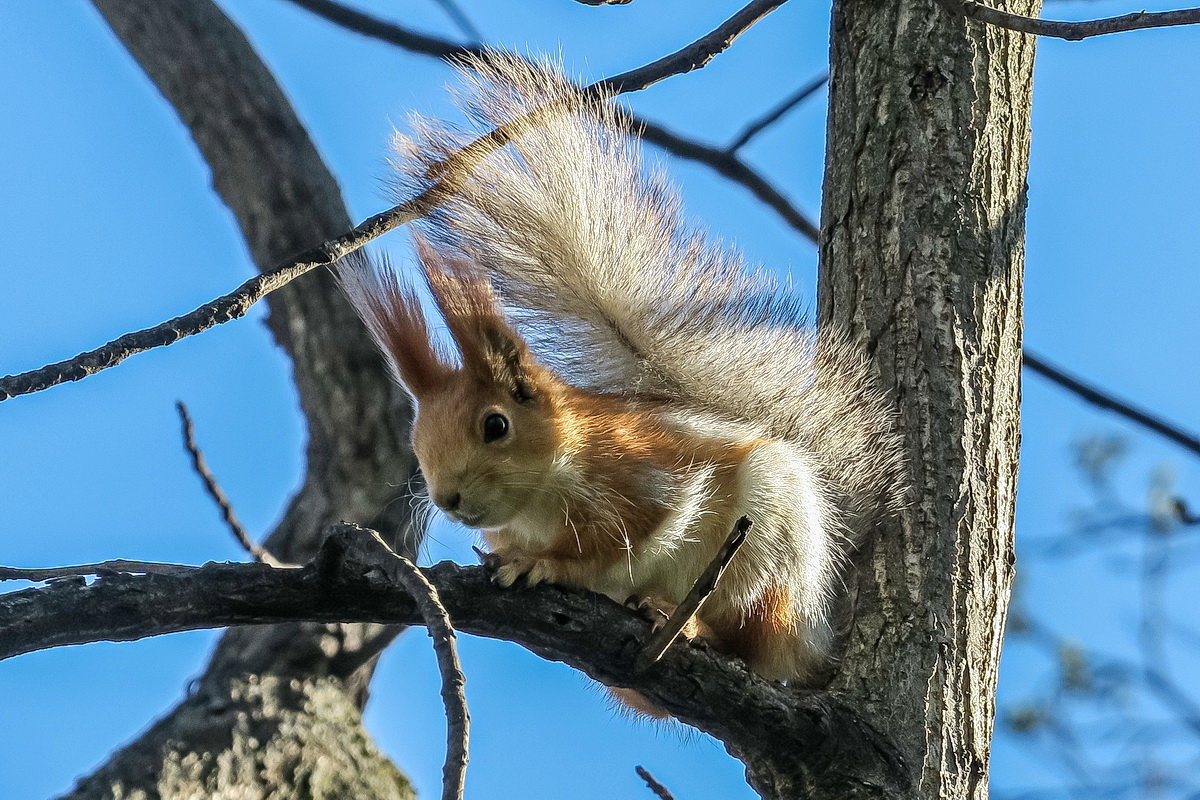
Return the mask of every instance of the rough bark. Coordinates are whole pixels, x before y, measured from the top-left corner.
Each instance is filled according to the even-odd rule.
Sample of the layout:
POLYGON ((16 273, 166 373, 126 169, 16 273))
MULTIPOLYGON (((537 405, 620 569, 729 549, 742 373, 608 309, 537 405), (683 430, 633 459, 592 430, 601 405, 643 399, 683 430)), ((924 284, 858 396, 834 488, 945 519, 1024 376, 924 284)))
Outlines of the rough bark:
MULTIPOLYGON (((1034 39, 954 16, 931 0, 838 0, 834 5, 827 160, 822 227, 820 306, 822 324, 844 327, 864 346, 898 400, 914 485, 911 504, 896 523, 885 525, 858 559, 857 621, 835 686, 891 737, 912 766, 916 798, 985 798, 997 668, 1012 571, 1013 512, 1019 438, 1019 383, 1024 214, 1034 39)), ((1037 15, 1037 0, 1012 0, 1010 10, 1037 15)))
MULTIPOLYGON (((405 778, 377 751, 361 727, 361 707, 375 657, 398 630, 395 626, 292 623, 227 632, 191 695, 72 791, 70 798, 214 796, 226 791, 248 798, 407 798, 413 795, 405 778)), ((352 227, 336 184, 277 84, 238 29, 208 0, 95 0, 96 7, 186 124, 212 171, 214 188, 233 213, 260 271, 352 227)), ((325 271, 295 282, 270 296, 269 328, 290 359, 309 434, 306 480, 266 545, 282 561, 302 561, 312 556, 328 526, 343 518, 370 522, 389 536, 411 544, 407 502, 395 502, 397 489, 412 477, 416 466, 407 446, 408 405, 386 378, 374 347, 325 271)))
MULTIPOLYGON (((635 690, 682 721, 712 734, 745 763, 749 782, 767 798, 836 797, 846 800, 903 794, 910 777, 891 745, 849 706, 832 693, 792 689, 752 674, 743 663, 698 644, 676 644, 644 672, 634 667, 650 636, 646 619, 602 596, 545 585, 529 588, 499 589, 486 569, 443 563, 423 571, 460 631, 517 642, 543 658, 562 661, 607 684, 635 690)), ((416 604, 398 577, 395 563, 368 531, 347 524, 330 537, 315 561, 302 569, 273 569, 260 564, 212 564, 202 567, 160 566, 151 574, 122 574, 109 567, 68 570, 74 575, 101 573, 95 582, 66 578, 45 587, 0 595, 0 659, 42 648, 102 640, 124 640, 201 627, 259 624, 284 619, 420 622, 416 604)))

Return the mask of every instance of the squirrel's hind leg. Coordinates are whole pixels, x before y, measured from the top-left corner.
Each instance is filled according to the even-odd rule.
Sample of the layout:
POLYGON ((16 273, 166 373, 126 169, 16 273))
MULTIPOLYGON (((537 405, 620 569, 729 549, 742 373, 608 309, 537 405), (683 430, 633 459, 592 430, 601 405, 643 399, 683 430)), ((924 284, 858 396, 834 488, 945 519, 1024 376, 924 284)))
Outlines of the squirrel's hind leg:
MULTIPOLYGON (((677 606, 660 598, 651 596, 640 597, 634 594, 626 600, 625 605, 638 612, 654 625, 655 631, 667 623, 677 606)), ((630 712, 658 720, 670 718, 670 714, 647 699, 640 693, 630 689, 607 687, 609 694, 630 712)), ((719 647, 713 630, 694 614, 681 630, 681 636, 689 640, 702 639, 719 647)))

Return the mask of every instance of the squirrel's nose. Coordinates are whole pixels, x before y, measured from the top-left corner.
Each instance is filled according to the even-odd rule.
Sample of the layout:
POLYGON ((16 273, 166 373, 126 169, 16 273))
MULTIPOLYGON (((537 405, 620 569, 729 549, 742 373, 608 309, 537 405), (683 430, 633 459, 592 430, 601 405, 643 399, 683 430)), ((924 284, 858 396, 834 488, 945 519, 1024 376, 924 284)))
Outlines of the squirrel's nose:
POLYGON ((446 511, 454 511, 458 506, 461 500, 461 494, 455 491, 454 493, 434 498, 435 504, 440 508, 446 511))

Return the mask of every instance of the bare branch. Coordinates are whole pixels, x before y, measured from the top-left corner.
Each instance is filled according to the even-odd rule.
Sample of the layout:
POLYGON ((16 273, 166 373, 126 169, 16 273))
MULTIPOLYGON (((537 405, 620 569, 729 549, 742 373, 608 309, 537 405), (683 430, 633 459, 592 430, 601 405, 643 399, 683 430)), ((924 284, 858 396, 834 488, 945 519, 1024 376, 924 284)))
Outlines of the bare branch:
POLYGON ((247 280, 234 291, 213 300, 188 313, 149 328, 123 335, 96 349, 66 360, 23 373, 0 378, 0 401, 49 388, 68 381, 75 381, 116 365, 133 355, 156 347, 168 345, 222 323, 244 316, 253 305, 267 295, 317 267, 329 265, 382 234, 421 216, 429 210, 435 186, 409 201, 369 218, 343 235, 331 239, 291 261, 247 280))
POLYGON ((674 155, 707 165, 723 176, 743 186, 775 211, 792 227, 816 244, 820 241, 820 229, 759 174, 750 168, 734 153, 684 138, 655 123, 634 119, 634 125, 640 125, 640 135, 643 140, 661 147, 674 155))
POLYGON ((442 681, 441 690, 447 721, 447 747, 443 771, 443 800, 462 800, 467 769, 470 718, 464 691, 465 680, 457 650, 455 629, 435 587, 412 562, 394 551, 376 532, 362 529, 363 541, 383 553, 391 569, 388 574, 399 582, 412 598, 424 622, 427 632, 433 641, 442 681))
POLYGON ((439 38, 418 33, 386 22, 332 0, 289 0, 294 4, 344 28, 378 40, 390 43, 410 51, 434 56, 449 60, 466 55, 483 55, 485 51, 482 47, 456 44, 439 38))
POLYGON ((478 44, 482 42, 484 38, 482 34, 455 0, 434 0, 442 8, 464 35, 474 43, 478 44))
MULTIPOLYGON (((673 155, 706 165, 724 177, 743 186, 784 219, 789 225, 814 242, 819 241, 819 231, 816 225, 762 176, 747 165, 731 149, 725 150, 686 139, 659 125, 630 114, 631 123, 645 141, 660 147, 673 155)), ((295 3, 346 29, 399 46, 409 51, 441 58, 452 62, 457 57, 469 54, 483 55, 484 48, 463 46, 425 36, 346 7, 331 0, 290 0, 295 3)))
POLYGON ((648 788, 661 800, 675 800, 674 796, 643 767, 639 765, 635 769, 636 772, 647 785, 648 788))
POLYGON ((675 52, 647 65, 598 82, 589 87, 619 94, 641 90, 668 77, 692 71, 706 66, 714 57, 730 47, 735 40, 761 19, 783 4, 787 0, 753 0, 714 30, 675 52))
POLYGON ((1023 353, 1023 365, 1097 407, 1112 411, 1139 425, 1170 439, 1196 455, 1200 455, 1200 438, 1186 432, 1179 427, 1100 390, 1074 377, 1051 365, 1026 349, 1023 353))
POLYGON ((180 417, 185 449, 189 454, 195 472, 199 475, 208 493, 217 505, 226 524, 237 541, 256 561, 274 566, 282 566, 266 550, 254 544, 249 535, 237 517, 229 499, 216 480, 194 438, 194 426, 186 405, 181 401, 176 401, 176 407, 180 417))
MULTIPOLYGON (((555 112, 556 108, 542 108, 465 146, 442 162, 435 171, 439 179, 416 197, 371 217, 348 232, 311 249, 294 260, 246 281, 235 291, 215 299, 189 313, 150 328, 123 335, 101 347, 70 359, 23 373, 0 378, 0 401, 85 377, 115 365, 134 354, 165 345, 244 315, 255 302, 300 276, 320 266, 327 266, 385 233, 423 216, 453 190, 455 173, 469 170, 474 161, 506 143, 514 132, 537 123, 542 116, 555 112)), ((640 68, 589 85, 582 91, 605 96, 641 90, 667 77, 700 68, 725 49, 743 32, 786 0, 755 0, 712 32, 668 56, 640 68)), ((325 0, 292 0, 304 4, 337 5, 325 0)))
POLYGON ((1184 25, 1200 23, 1200 8, 1196 8, 1159 12, 1141 11, 1115 17, 1084 21, 1057 21, 1038 19, 1000 10, 972 0, 937 0, 940 4, 950 12, 1014 31, 1075 41, 1100 35, 1143 29, 1184 25))
MULTIPOLYGON (((649 64, 591 84, 588 89, 605 93, 620 94, 642 90, 666 78, 704 67, 717 55, 729 48, 739 36, 787 0, 754 0, 713 30, 675 52, 649 64)), ((485 48, 455 44, 411 31, 350 8, 332 0, 289 0, 309 11, 350 30, 417 52, 448 59, 470 54, 481 55, 487 53, 485 48)))
POLYGON ((809 97, 828 82, 829 78, 828 73, 824 73, 803 86, 773 109, 747 126, 742 133, 726 148, 726 152, 731 154, 743 147, 753 138, 809 97))
MULTIPOLYGON (((798 796, 800 786, 846 798, 895 797, 909 785, 908 769, 894 748, 852 710, 831 694, 789 688, 751 674, 743 664, 702 646, 672 648, 656 666, 640 674, 631 669, 648 623, 605 597, 544 585, 514 590, 493 586, 487 569, 443 563, 421 571, 435 588, 457 630, 516 642, 543 658, 562 661, 609 685, 633 689, 680 720, 713 734, 747 765, 748 777, 764 796, 798 796)), ((338 526, 315 561, 300 569, 274 569, 257 563, 213 564, 195 568, 176 568, 169 574, 107 574, 87 585, 81 581, 0 594, 0 659, 51 647, 105 640, 128 641, 169 632, 236 625, 268 624, 291 620, 423 624, 413 596, 388 574, 387 562, 380 563, 378 549, 356 526, 338 526)))
POLYGON ((0 581, 13 580, 23 580, 36 582, 57 580, 61 578, 129 574, 168 575, 188 575, 195 571, 195 567, 183 565, 120 559, 97 563, 48 568, 17 568, 0 566, 0 581))
POLYGON ((697 579, 695 583, 664 625, 656 630, 643 647, 635 662, 635 669, 641 671, 658 662, 713 591, 724 571, 744 541, 752 523, 748 516, 742 516, 736 522, 731 532, 710 563, 697 579))

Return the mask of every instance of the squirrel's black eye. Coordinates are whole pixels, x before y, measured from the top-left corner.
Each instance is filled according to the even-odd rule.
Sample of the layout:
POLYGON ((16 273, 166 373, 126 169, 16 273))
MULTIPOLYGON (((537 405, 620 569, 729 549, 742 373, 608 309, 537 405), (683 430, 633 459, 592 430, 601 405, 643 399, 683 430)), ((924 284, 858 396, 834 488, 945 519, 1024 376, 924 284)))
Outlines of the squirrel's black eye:
POLYGON ((507 434, 509 426, 508 418, 498 413, 494 413, 487 416, 483 422, 483 439, 486 444, 497 440, 503 437, 507 434))

